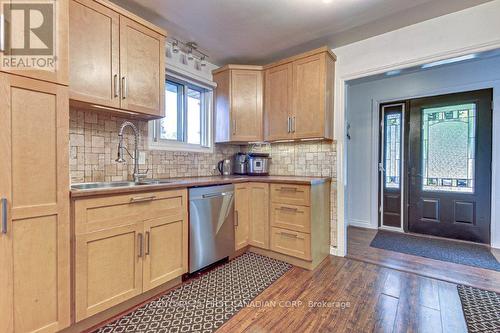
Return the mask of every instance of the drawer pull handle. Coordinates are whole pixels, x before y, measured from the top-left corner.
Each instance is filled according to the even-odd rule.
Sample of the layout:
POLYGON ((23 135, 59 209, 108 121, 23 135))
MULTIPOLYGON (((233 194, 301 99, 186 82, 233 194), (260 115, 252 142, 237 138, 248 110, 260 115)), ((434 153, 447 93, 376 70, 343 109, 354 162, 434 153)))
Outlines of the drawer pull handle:
POLYGON ((145 233, 146 237, 146 248, 145 255, 150 255, 150 232, 148 231, 145 233))
POLYGON ((143 202, 151 201, 157 198, 156 197, 155 195, 151 195, 153 196, 141 197, 134 197, 130 199, 131 204, 132 203, 143 202))
POLYGON ((281 187, 277 189, 278 191, 295 192, 302 192, 304 191, 297 189, 299 188, 291 187, 281 187))
POLYGON ((138 235, 138 257, 141 258, 143 257, 143 235, 144 234, 140 233, 138 235))
POLYGON ((298 210, 298 208, 284 207, 283 206, 279 208, 281 209, 279 210, 293 212, 297 212, 298 210))
POLYGON ((305 237, 301 237, 297 234, 295 234, 284 232, 280 232, 281 235, 294 238, 303 240, 304 238, 305 237))

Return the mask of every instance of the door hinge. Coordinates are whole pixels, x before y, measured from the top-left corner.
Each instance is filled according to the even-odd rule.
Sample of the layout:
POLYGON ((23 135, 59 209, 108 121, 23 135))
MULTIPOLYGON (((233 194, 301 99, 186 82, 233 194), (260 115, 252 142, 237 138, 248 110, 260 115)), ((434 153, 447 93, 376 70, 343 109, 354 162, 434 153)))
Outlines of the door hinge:
POLYGON ((383 167, 383 163, 379 163, 378 165, 378 169, 380 172, 384 172, 385 170, 384 165, 383 167))

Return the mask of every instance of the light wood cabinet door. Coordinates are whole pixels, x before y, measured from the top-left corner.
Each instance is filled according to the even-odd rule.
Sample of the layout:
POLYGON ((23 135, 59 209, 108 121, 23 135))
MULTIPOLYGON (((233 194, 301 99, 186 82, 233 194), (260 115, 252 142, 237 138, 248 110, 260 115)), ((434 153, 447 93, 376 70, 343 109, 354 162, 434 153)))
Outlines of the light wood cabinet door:
POLYGON ((2 98, 0 105, 0 154, 2 158, 0 165, 0 197, 6 205, 6 225, 2 226, 0 236, 0 283, 2 290, 0 301, 0 332, 56 332, 70 325, 69 219, 68 166, 68 96, 67 87, 0 72, 0 94, 2 98))
POLYGON ((120 15, 120 69, 121 77, 120 81, 121 89, 121 108, 132 111, 159 118, 164 116, 165 58, 165 37, 126 17, 120 15))
POLYGON ((144 252, 143 222, 132 223, 132 224, 103 230, 76 236, 75 253, 75 293, 76 321, 82 320, 142 293, 143 260, 144 252))
MULTIPOLYGON (((51 54, 41 55, 40 60, 36 62, 40 64, 41 69, 8 69, 4 71, 22 76, 64 85, 68 85, 68 1, 48 0, 49 1, 37 1, 45 4, 49 4, 53 5, 53 18, 43 17, 44 20, 53 19, 52 44, 46 33, 38 42, 41 49, 47 48, 52 50, 51 54)), ((22 55, 20 60, 18 56, 13 59, 17 59, 18 65, 22 59, 32 68, 31 59, 32 55, 26 55, 29 59, 27 63, 22 55)), ((8 57, 12 54, 12 49, 6 49, 6 51, 0 53, 8 57)), ((2 4, 10 1, 4 1, 2 4)), ((27 68, 21 65, 21 68, 27 68)), ((0 11, 3 12, 3 7, 0 11)))
POLYGON ((279 228, 275 227, 271 227, 271 250, 291 256, 306 260, 311 260, 311 235, 303 233, 279 228))
POLYGON ((278 66, 267 69, 265 73, 265 109, 265 140, 270 141, 289 139, 292 137, 290 124, 292 97, 292 89, 293 83, 292 79, 293 67, 292 63, 288 63, 283 65, 278 66))
POLYGON ((309 138, 320 138, 324 136, 325 122, 325 93, 326 55, 322 53, 294 61, 293 66, 293 105, 292 128, 293 136, 298 139, 309 138))
POLYGON ((250 208, 249 204, 250 196, 250 183, 244 183, 242 184, 236 184, 235 187, 235 249, 238 250, 243 248, 248 245, 249 236, 250 218, 250 208))
POLYGON ((119 31, 120 17, 118 13, 92 0, 71 0, 69 12, 70 18, 69 26, 70 32, 69 44, 70 64, 70 99, 117 108, 120 108, 119 57, 119 31))
POLYGON ((147 291, 182 275, 188 271, 188 223, 187 218, 179 220, 166 217, 145 221, 144 228, 145 242, 143 276, 143 292, 147 291))
POLYGON ((249 142, 250 141, 262 141, 263 135, 263 105, 262 94, 263 84, 262 71, 244 70, 231 70, 231 126, 232 132, 231 141, 249 142))
POLYGON ((269 193, 269 184, 263 183, 250 183, 250 193, 248 202, 250 206, 250 221, 249 244, 258 247, 265 249, 269 249, 269 204, 270 200, 269 193))

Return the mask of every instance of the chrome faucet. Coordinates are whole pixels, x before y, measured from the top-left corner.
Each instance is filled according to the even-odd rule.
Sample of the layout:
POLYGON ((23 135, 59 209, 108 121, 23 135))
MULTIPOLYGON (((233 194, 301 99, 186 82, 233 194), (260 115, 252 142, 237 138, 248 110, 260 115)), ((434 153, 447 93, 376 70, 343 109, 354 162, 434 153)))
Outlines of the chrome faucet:
POLYGON ((145 173, 140 173, 139 168, 139 152, 138 148, 139 136, 139 130, 132 122, 126 121, 121 124, 118 136, 119 136, 118 152, 116 162, 121 163, 125 162, 124 155, 124 151, 126 151, 130 157, 134 160, 134 165, 133 178, 134 182, 139 182, 143 178, 147 177, 148 168, 145 173), (128 150, 124 147, 123 142, 123 133, 126 127, 129 127, 133 129, 135 139, 134 144, 135 147, 134 152, 134 156, 131 155, 128 150))

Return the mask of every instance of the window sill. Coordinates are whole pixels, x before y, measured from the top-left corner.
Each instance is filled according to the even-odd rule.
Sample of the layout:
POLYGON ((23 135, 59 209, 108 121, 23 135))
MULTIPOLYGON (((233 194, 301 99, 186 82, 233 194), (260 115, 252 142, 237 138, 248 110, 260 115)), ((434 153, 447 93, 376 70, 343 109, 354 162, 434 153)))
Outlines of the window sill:
POLYGON ((210 153, 210 154, 214 152, 213 145, 210 147, 203 147, 199 145, 184 143, 185 142, 165 141, 156 142, 152 140, 149 140, 149 149, 152 150, 173 151, 176 152, 185 152, 206 153, 210 153))

